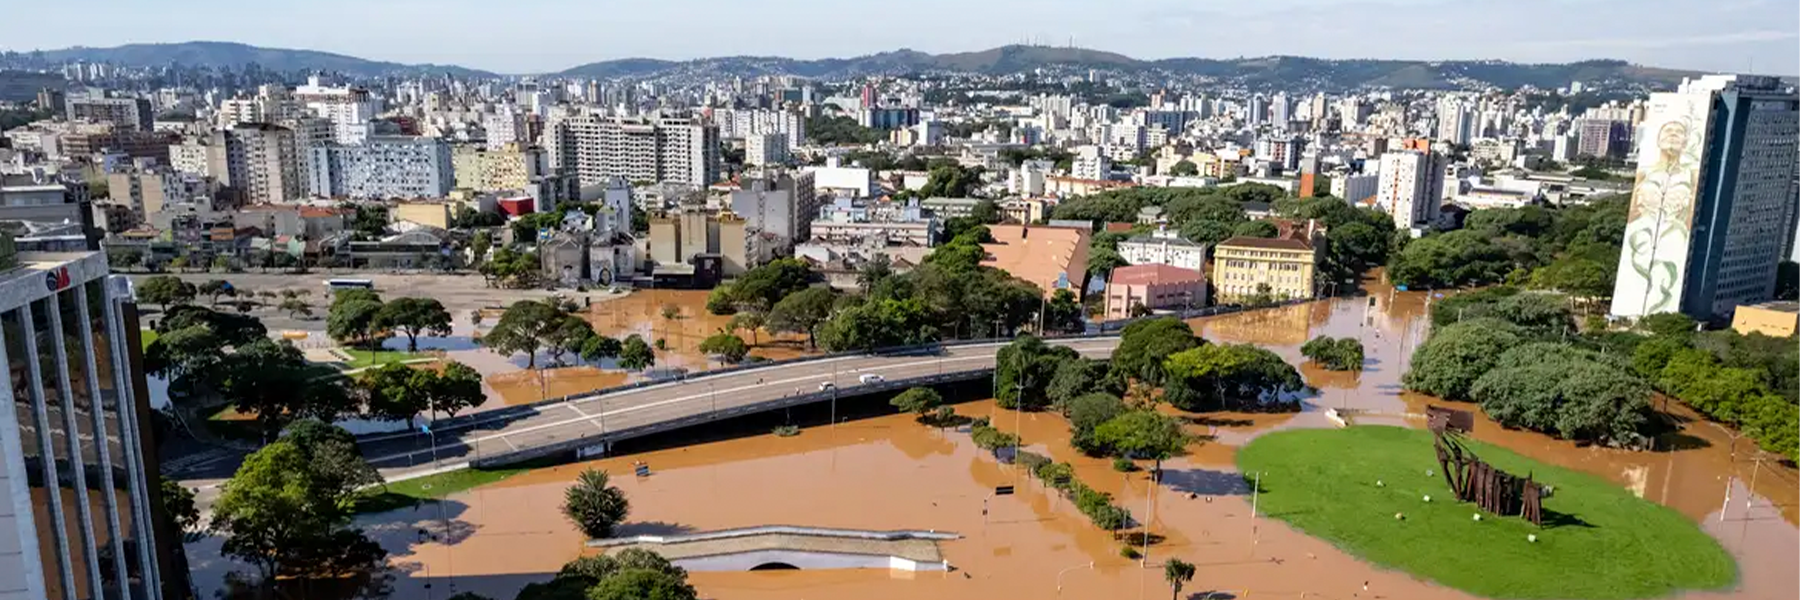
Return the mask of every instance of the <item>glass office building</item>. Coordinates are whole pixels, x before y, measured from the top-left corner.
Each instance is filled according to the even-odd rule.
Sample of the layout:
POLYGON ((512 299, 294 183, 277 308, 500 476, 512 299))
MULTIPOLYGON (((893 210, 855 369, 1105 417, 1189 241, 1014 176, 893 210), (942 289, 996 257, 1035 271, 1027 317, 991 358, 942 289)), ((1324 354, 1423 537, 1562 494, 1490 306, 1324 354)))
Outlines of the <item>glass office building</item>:
POLYGON ((0 358, 7 366, 0 405, 0 600, 160 599, 149 480, 145 471, 147 447, 139 433, 150 424, 141 422, 126 321, 130 292, 126 280, 109 276, 103 253, 12 253, 0 243, 0 358))

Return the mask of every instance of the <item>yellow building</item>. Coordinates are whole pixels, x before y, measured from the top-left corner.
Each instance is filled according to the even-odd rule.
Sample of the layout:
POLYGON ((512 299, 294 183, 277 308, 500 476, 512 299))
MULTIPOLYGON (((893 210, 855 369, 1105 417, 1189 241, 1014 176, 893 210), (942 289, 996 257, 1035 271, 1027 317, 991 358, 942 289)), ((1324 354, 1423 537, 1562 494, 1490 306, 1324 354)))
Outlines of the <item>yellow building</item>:
POLYGON ((402 202, 395 205, 390 212, 390 220, 395 222, 404 221, 425 225, 442 229, 449 229, 452 217, 452 204, 447 202, 402 202))
POLYGON ((1800 325, 1800 303, 1789 302, 1770 302, 1754 305, 1737 307, 1733 319, 1732 328, 1739 333, 1745 335, 1755 332, 1778 338, 1794 336, 1800 325))
POLYGON ((452 165, 456 181, 456 187, 482 191, 524 190, 529 188, 534 177, 542 175, 544 154, 541 148, 510 145, 500 150, 484 150, 477 146, 462 145, 452 148, 452 165))
POLYGON ((1264 290, 1275 300, 1311 298, 1316 294, 1314 281, 1318 257, 1314 244, 1291 237, 1267 239, 1240 236, 1228 239, 1215 246, 1213 278, 1218 303, 1224 304, 1244 302, 1264 290))

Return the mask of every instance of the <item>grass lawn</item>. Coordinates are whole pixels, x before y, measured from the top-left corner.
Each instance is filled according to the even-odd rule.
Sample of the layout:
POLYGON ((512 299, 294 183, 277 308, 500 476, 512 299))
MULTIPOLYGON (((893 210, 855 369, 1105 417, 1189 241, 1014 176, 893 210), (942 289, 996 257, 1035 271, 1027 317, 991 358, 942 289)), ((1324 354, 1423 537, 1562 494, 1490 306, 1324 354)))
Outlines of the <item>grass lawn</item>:
POLYGON ((356 513, 375 513, 416 506, 421 503, 442 498, 448 495, 499 481, 540 466, 532 463, 526 463, 495 469, 484 469, 468 468, 393 483, 368 490, 357 503, 356 513))
POLYGON ((223 438, 259 442, 263 439, 261 430, 258 426, 253 413, 248 414, 239 412, 230 404, 226 404, 210 415, 202 425, 214 434, 223 438))
POLYGON ((158 339, 159 333, 152 329, 141 329, 141 341, 142 349, 147 352, 151 344, 158 339))
POLYGON ((1554 495, 1544 500, 1545 525, 1542 530, 1521 519, 1486 515, 1474 522, 1475 506, 1455 501, 1436 461, 1431 434, 1424 430, 1360 425, 1349 429, 1278 432, 1259 437, 1238 453, 1238 465, 1244 473, 1262 472, 1260 511, 1382 567, 1395 569, 1473 594, 1493 598, 1600 600, 1663 597, 1680 590, 1725 588, 1736 580, 1736 564, 1717 542, 1678 512, 1639 498, 1597 477, 1540 463, 1491 445, 1469 442, 1482 459, 1513 474, 1529 474, 1554 488, 1554 495), (1537 543, 1528 542, 1527 534, 1537 534, 1537 543))
POLYGON ((390 363, 422 358, 430 358, 434 355, 426 353, 416 353, 388 350, 375 351, 347 347, 339 349, 354 359, 344 365, 349 369, 354 369, 375 366, 390 363))

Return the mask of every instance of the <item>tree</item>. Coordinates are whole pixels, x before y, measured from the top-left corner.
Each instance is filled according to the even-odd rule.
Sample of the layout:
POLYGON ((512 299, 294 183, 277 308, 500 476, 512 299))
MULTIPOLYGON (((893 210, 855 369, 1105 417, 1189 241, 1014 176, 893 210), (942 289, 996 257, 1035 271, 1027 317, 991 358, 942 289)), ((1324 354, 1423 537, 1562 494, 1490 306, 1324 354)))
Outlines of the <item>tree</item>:
POLYGON ((695 600, 698 592, 682 578, 666 572, 646 569, 625 569, 603 580, 587 592, 587 600, 695 600))
POLYGON ((277 578, 306 579, 338 578, 350 574, 373 572, 385 561, 386 551, 349 525, 351 497, 334 479, 319 471, 317 463, 295 441, 284 439, 270 444, 249 455, 224 487, 212 510, 212 527, 224 537, 222 553, 257 566, 264 586, 272 585, 277 578))
POLYGON ((504 355, 510 355, 523 352, 528 355, 528 369, 535 368, 536 352, 545 347, 553 329, 562 324, 565 315, 550 303, 532 300, 521 300, 508 308, 496 324, 481 339, 482 345, 504 355))
POLYGON ((1039 410, 1051 404, 1046 391, 1062 362, 1080 360, 1079 355, 1070 348, 1045 344, 1041 339, 1031 335, 1023 335, 997 352, 994 396, 998 405, 1003 408, 1025 410, 1039 410))
POLYGON ((1045 315, 1043 315, 1044 327, 1047 332, 1070 333, 1080 333, 1084 328, 1081 303, 1074 292, 1068 289, 1058 289, 1053 294, 1046 306, 1045 315))
POLYGON ((198 286, 198 292, 209 296, 213 304, 218 304, 220 295, 232 297, 237 297, 237 291, 229 282, 219 279, 213 279, 205 282, 198 286))
POLYGON ((363 392, 368 411, 373 417, 389 420, 406 420, 410 428, 417 415, 430 407, 429 388, 436 375, 428 371, 420 370, 398 363, 389 363, 380 367, 362 372, 357 379, 357 384, 363 392))
POLYGON ((1481 375, 1492 369, 1501 354, 1522 342, 1515 327, 1503 321, 1485 318, 1468 320, 1439 329, 1414 352, 1410 370, 1401 377, 1405 388, 1449 400, 1467 400, 1470 388, 1481 375))
POLYGON ((728 331, 744 330, 752 334, 751 344, 755 346, 758 342, 759 330, 767 324, 767 309, 754 306, 746 306, 741 308, 728 322, 726 327, 728 331))
POLYGON ((922 418, 943 404, 943 399, 941 395, 930 387, 913 387, 890 399, 890 404, 900 411, 913 413, 922 418))
POLYGON ((1094 428, 1093 433, 1094 442, 1101 447, 1109 448, 1118 456, 1154 459, 1160 472, 1160 462, 1183 451, 1190 440, 1182 430, 1180 422, 1176 419, 1151 410, 1135 410, 1118 415, 1094 428))
POLYGON ((1171 355, 1164 362, 1164 398, 1174 405, 1185 410, 1241 408, 1262 409, 1274 405, 1286 408, 1298 408, 1298 403, 1289 396, 1306 388, 1297 370, 1272 351, 1247 344, 1203 344, 1194 348, 1171 355))
POLYGON ((184 304, 193 300, 197 293, 197 289, 192 285, 174 276, 164 275, 147 278, 136 286, 137 295, 142 301, 161 305, 165 313, 171 305, 184 304))
POLYGON ((609 537, 617 525, 624 521, 629 511, 629 503, 620 489, 610 485, 610 477, 605 470, 589 469, 580 473, 574 485, 567 489, 562 509, 565 515, 589 539, 599 539, 609 537))
POLYGON ((1177 176, 1197 176, 1199 172, 1197 165, 1191 161, 1183 159, 1174 164, 1170 170, 1170 175, 1177 176))
POLYGON ((718 357, 722 362, 731 363, 741 362, 748 353, 748 346, 740 337, 727 333, 719 333, 704 339, 698 347, 701 352, 718 357))
POLYGON ((591 324, 585 319, 573 314, 558 313, 553 326, 546 331, 542 340, 552 363, 560 365, 565 354, 579 354, 586 346, 588 340, 597 336, 591 324))
POLYGON ((1361 370, 1364 360, 1364 349, 1360 341, 1353 337, 1337 338, 1326 336, 1319 336, 1307 342, 1301 349, 1302 355, 1329 370, 1338 371, 1361 370))
POLYGON ((1279 234, 1279 230, 1274 224, 1267 221, 1256 220, 1240 223, 1233 227, 1232 232, 1233 236, 1259 238, 1274 238, 1279 234))
POLYGON ((176 530, 181 533, 183 543, 192 543, 204 537, 204 530, 193 491, 167 476, 162 476, 159 481, 157 500, 164 514, 168 515, 176 530))
POLYGON ((378 300, 371 300, 364 298, 337 299, 328 310, 327 323, 327 332, 333 339, 343 343, 354 343, 372 346, 380 341, 376 336, 378 329, 377 320, 383 306, 378 300))
POLYGON ((662 305, 660 313, 663 320, 674 320, 680 317, 681 313, 679 307, 672 303, 662 305))
POLYGON ((1498 282, 1517 265, 1512 257, 1487 236, 1478 231, 1465 229, 1441 234, 1428 235, 1407 244, 1390 261, 1388 273, 1393 283, 1419 288, 1442 288, 1498 282))
POLYGON ((1681 337, 1697 331, 1697 322, 1689 316, 1679 313, 1659 313, 1646 316, 1640 319, 1637 324, 1637 328, 1659 336, 1681 337))
POLYGON ((218 385, 225 398, 231 401, 239 412, 255 415, 265 434, 273 434, 293 419, 310 418, 331 421, 344 414, 354 412, 354 403, 339 380, 321 377, 319 371, 306 362, 299 349, 285 340, 278 342, 263 338, 238 349, 223 359, 219 371, 221 378, 218 385))
POLYGON ((1060 361, 1057 366, 1045 391, 1051 405, 1065 411, 1067 403, 1080 395, 1097 391, 1110 391, 1111 386, 1106 375, 1107 367, 1105 362, 1077 359, 1060 361))
POLYGON ((628 337, 624 342, 620 351, 618 364, 622 368, 633 371, 639 371, 655 366, 655 354, 649 345, 640 337, 634 334, 628 337))
POLYGON ((1070 424, 1071 434, 1071 445, 1084 453, 1095 454, 1104 453, 1105 447, 1098 443, 1094 435, 1094 430, 1103 424, 1126 412, 1128 408, 1122 399, 1112 394, 1101 392, 1094 392, 1079 396, 1065 403, 1065 414, 1070 424))
POLYGON ((1134 378, 1152 385, 1160 384, 1163 379, 1163 358, 1194 347, 1202 343, 1184 321, 1170 317, 1136 321, 1122 329, 1120 342, 1113 355, 1112 371, 1116 379, 1121 382, 1134 378))
POLYGON ((431 298, 402 297, 388 302, 382 305, 374 318, 374 326, 381 328, 391 328, 399 331, 408 337, 408 351, 417 352, 417 337, 422 334, 441 336, 450 335, 452 317, 439 300, 431 298))
POLYGON ((782 258, 749 270, 728 286, 715 289, 708 301, 708 311, 717 314, 729 314, 745 306, 772 307, 790 294, 803 290, 819 279, 819 275, 804 261, 791 258, 782 258))
POLYGON ((288 313, 290 318, 296 318, 300 316, 310 317, 313 313, 309 305, 305 302, 296 298, 286 298, 279 304, 278 309, 288 313))
POLYGON ((434 415, 440 413, 453 418, 457 412, 480 405, 486 399, 482 389, 482 379, 479 372, 465 364, 452 361, 443 366, 442 372, 437 373, 428 389, 429 409, 434 415))
POLYGON ((837 299, 837 293, 828 286, 813 286, 789 294, 774 305, 767 315, 766 323, 772 332, 787 333, 805 333, 808 337, 809 346, 817 348, 817 329, 830 318, 833 307, 837 299))
POLYGON ((1164 565, 1165 580, 1169 583, 1172 589, 1172 598, 1178 600, 1185 585, 1193 579, 1196 573, 1195 565, 1176 558, 1170 558, 1164 565))
POLYGON ((622 342, 617 339, 599 335, 595 335, 585 341, 579 354, 584 361, 597 362, 609 358, 616 358, 620 356, 623 346, 622 342))
POLYGON ((931 315, 922 301, 915 297, 904 300, 888 299, 866 302, 841 310, 819 329, 820 340, 827 349, 834 351, 857 350, 869 351, 878 348, 926 343, 937 339, 937 329, 931 323, 931 315))

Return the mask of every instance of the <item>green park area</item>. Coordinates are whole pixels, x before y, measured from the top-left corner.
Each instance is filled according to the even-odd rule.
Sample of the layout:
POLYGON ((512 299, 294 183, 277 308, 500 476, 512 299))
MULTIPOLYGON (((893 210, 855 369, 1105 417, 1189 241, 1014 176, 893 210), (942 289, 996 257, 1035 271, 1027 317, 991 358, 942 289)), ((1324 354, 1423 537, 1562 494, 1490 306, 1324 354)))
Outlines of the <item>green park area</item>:
POLYGON ((394 482, 366 490, 355 504, 355 511, 359 513, 376 513, 414 506, 424 502, 440 499, 450 495, 499 481, 544 465, 537 463, 526 463, 494 469, 465 468, 432 475, 394 482))
POLYGON ((1302 430, 1273 433, 1258 438, 1238 453, 1239 468, 1246 474, 1261 473, 1260 512, 1327 541, 1367 561, 1480 596, 1493 598, 1603 600, 1659 597, 1690 589, 1719 589, 1736 580, 1736 565, 1723 548, 1688 519, 1671 509, 1638 498, 1598 478, 1537 462, 1494 446, 1471 441, 1465 444, 1490 464, 1514 474, 1528 475, 1553 488, 1553 495, 1543 501, 1544 523, 1542 529, 1520 518, 1481 514, 1474 505, 1455 501, 1436 461, 1430 432, 1374 425, 1338 430, 1302 430))
POLYGON ((418 359, 425 359, 434 357, 429 353, 419 353, 384 349, 376 350, 346 347, 339 350, 352 357, 351 361, 344 364, 346 369, 356 369, 392 363, 401 363, 418 359))

